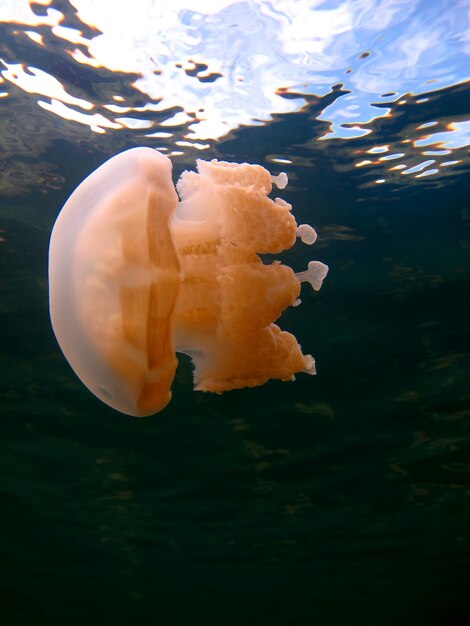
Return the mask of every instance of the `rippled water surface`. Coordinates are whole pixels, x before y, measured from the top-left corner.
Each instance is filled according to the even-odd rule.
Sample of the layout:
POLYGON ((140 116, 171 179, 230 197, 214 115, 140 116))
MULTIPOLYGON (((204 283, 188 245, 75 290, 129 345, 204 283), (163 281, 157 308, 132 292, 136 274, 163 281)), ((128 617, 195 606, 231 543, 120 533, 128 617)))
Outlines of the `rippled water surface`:
MULTIPOLYGON (((468 2, 457 0, 224 0, 188 1, 3 0, 0 4, 0 301, 1 329, 0 624, 11 625, 155 624, 396 625, 460 626, 469 623, 469 336, 468 332, 470 213, 468 188, 470 123, 468 2), (140 144, 157 148, 172 158, 175 178, 198 158, 260 163, 275 174, 286 170, 290 182, 282 196, 295 207, 296 220, 313 224, 320 235, 313 254, 331 267, 321 292, 302 292, 302 306, 286 310, 280 321, 317 360, 318 376, 217 395, 193 393, 191 363, 183 357, 177 372, 172 403, 160 414, 140 421, 118 414, 94 398, 73 375, 54 338, 48 317, 47 254, 50 231, 61 206, 80 181, 114 153, 140 144)), ((296 269, 303 269, 313 253, 300 245, 283 258, 296 269)))

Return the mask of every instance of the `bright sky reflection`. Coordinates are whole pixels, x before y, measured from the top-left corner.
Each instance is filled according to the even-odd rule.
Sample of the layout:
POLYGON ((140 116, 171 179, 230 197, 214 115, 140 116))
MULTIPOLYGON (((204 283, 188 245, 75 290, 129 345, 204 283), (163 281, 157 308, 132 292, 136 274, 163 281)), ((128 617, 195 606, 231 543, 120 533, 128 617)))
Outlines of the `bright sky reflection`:
MULTIPOLYGON (((273 114, 295 112, 305 104, 304 98, 285 98, 278 94, 281 89, 308 95, 325 96, 334 85, 343 84, 344 93, 323 110, 318 119, 329 122, 329 130, 322 139, 340 138, 351 139, 371 133, 364 125, 389 114, 390 108, 374 106, 378 103, 406 101, 406 94, 424 94, 468 79, 470 42, 467 0, 163 0, 73 0, 71 4, 82 23, 98 30, 73 28, 61 24, 64 17, 51 0, 37 0, 34 4, 44 6, 43 16, 35 14, 26 0, 3 0, 0 4, 0 21, 13 22, 28 28, 26 35, 40 47, 44 37, 34 29, 48 28, 54 37, 69 43, 68 53, 77 66, 135 74, 134 89, 151 101, 143 107, 116 105, 120 94, 115 94, 114 101, 90 102, 68 93, 56 77, 33 65, 3 63, 4 90, 11 83, 32 94, 37 94, 40 106, 65 119, 88 126, 96 132, 124 129, 148 129, 148 137, 155 137, 161 127, 187 124, 186 140, 199 148, 207 140, 220 138, 242 125, 252 125, 269 121, 273 114), (179 106, 180 112, 173 111, 167 120, 145 121, 145 110, 163 111, 179 106)), ((449 147, 463 145, 459 135, 468 138, 468 125, 455 123, 454 129, 435 140, 422 140, 421 146, 436 143, 449 147)))

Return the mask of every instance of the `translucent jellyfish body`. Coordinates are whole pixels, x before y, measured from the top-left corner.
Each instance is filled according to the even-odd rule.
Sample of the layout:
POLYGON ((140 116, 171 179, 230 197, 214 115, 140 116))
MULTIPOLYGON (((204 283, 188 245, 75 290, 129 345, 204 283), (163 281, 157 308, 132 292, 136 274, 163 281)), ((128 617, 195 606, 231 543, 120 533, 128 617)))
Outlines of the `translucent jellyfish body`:
POLYGON ((278 253, 293 246, 297 236, 307 243, 315 242, 316 232, 308 225, 297 226, 288 203, 268 198, 273 182, 282 188, 288 182, 285 174, 273 178, 265 168, 257 165, 197 161, 197 172, 185 171, 177 183, 178 197, 172 181, 171 160, 152 148, 133 148, 110 159, 81 183, 62 209, 52 231, 49 253, 50 314, 54 331, 63 353, 82 382, 100 399, 118 411, 141 417, 161 411, 171 400, 171 387, 177 365, 175 351, 190 355, 194 364, 194 381, 196 390, 216 392, 263 384, 270 379, 291 380, 296 372, 316 373, 313 357, 303 354, 294 336, 273 324, 286 307, 297 304, 302 280, 318 289, 329 268, 313 260, 306 271, 297 273, 282 263, 263 264, 258 253, 278 253))

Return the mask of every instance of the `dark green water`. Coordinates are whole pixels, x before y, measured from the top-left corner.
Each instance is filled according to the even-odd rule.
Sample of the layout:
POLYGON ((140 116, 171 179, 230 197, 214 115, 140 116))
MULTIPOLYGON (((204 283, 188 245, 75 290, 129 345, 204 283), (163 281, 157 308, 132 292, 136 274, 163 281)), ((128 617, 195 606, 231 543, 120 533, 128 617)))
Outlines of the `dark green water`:
MULTIPOLYGON (((314 102, 300 113, 277 117, 270 125, 240 131, 213 145, 203 156, 269 164, 268 154, 291 155, 295 164, 286 168, 292 182, 282 196, 294 205, 298 222, 311 222, 320 233, 313 256, 329 264, 331 272, 318 295, 305 291, 302 306, 286 312, 280 321, 317 360, 318 375, 217 396, 192 392, 190 362, 182 360, 175 379, 173 401, 162 414, 141 420, 121 416, 96 400, 75 377, 55 342, 48 318, 47 253, 50 228, 65 199, 82 179, 109 156, 144 140, 124 132, 100 136, 37 109, 24 94, 15 91, 2 105, 1 270, 0 623, 5 626, 80 626, 87 624, 239 625, 305 625, 462 626, 469 623, 469 337, 468 333, 470 208, 465 164, 437 182, 410 181, 370 187, 371 173, 353 168, 354 152, 406 134, 407 123, 420 123, 412 105, 374 129, 374 140, 314 142, 322 124, 314 121, 322 102, 314 102)), ((469 93, 458 87, 437 94, 420 113, 422 121, 463 113, 469 93)), ((303 270, 313 250, 299 245, 282 259, 303 270)), ((175 161, 175 174, 195 163, 193 153, 175 161)))

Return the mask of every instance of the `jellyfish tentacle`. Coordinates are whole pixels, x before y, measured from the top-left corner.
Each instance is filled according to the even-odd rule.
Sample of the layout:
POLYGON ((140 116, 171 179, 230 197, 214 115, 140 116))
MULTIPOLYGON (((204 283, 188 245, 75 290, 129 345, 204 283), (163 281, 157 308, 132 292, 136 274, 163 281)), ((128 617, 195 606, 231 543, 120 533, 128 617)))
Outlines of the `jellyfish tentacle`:
POLYGON ((275 176, 276 175, 271 175, 271 181, 277 188, 282 190, 283 189, 287 186, 288 182, 288 177, 286 173, 282 171, 279 175, 275 176))
POLYGON ((304 244, 311 245, 315 243, 317 239, 317 234, 315 230, 308 224, 302 224, 298 226, 296 231, 297 237, 299 237, 304 244))
POLYGON ((317 261, 310 261, 306 270, 299 272, 294 273, 300 282, 308 282, 316 292, 321 288, 322 283, 328 272, 328 266, 321 262, 317 261))
POLYGON ((302 372, 307 374, 310 375, 316 375, 316 364, 315 360, 312 355, 308 354, 306 355, 305 356, 305 366, 302 372))

